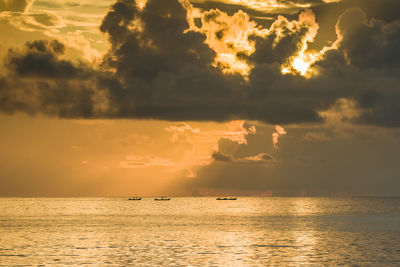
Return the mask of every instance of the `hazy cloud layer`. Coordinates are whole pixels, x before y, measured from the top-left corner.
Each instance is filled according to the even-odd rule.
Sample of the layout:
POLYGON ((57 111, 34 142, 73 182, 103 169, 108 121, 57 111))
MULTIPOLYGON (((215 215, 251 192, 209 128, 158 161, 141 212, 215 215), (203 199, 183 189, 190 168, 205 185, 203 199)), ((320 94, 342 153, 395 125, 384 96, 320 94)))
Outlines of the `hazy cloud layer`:
POLYGON ((29 8, 33 2, 35 0, 0 0, 0 11, 11 11, 22 12, 29 8))
POLYGON ((398 134, 395 130, 382 132, 372 127, 368 128, 356 128, 348 123, 341 123, 343 127, 349 127, 347 131, 352 131, 351 137, 344 131, 340 133, 331 128, 288 128, 289 135, 283 136, 279 149, 273 149, 269 137, 273 131, 273 127, 257 125, 257 134, 245 136, 248 142, 241 144, 225 139, 219 141, 218 148, 213 155, 213 161, 208 165, 197 170, 197 175, 195 179, 181 178, 172 188, 197 195, 222 194, 233 192, 237 194, 251 195, 260 192, 270 192, 274 195, 301 195, 305 196, 316 195, 320 196, 341 195, 398 195, 399 180, 397 175, 399 168, 395 160, 398 148, 398 134), (263 161, 248 161, 249 158, 263 158, 263 161))
POLYGON ((121 0, 114 3, 101 23, 100 30, 108 36, 111 47, 100 65, 95 67, 63 59, 63 44, 56 41, 33 41, 26 44, 25 48, 10 50, 5 63, 10 72, 0 80, 0 110, 9 113, 23 111, 32 114, 39 112, 64 117, 101 118, 147 118, 169 120, 206 120, 219 121, 235 119, 259 120, 269 123, 283 124, 322 121, 321 112, 326 111, 341 99, 354 101, 354 109, 359 109, 359 116, 350 118, 355 122, 396 127, 400 126, 399 111, 400 57, 397 50, 400 38, 400 24, 398 20, 387 22, 367 18, 361 9, 349 9, 338 18, 336 29, 337 40, 331 46, 316 54, 314 59, 307 63, 311 70, 307 77, 290 65, 299 57, 304 56, 309 45, 317 34, 318 26, 312 11, 302 12, 296 20, 279 17, 267 29, 252 23, 243 13, 233 19, 221 11, 209 11, 200 26, 194 26, 191 15, 184 7, 191 9, 189 2, 173 0, 151 0, 142 8, 133 1, 121 0), (240 34, 240 23, 252 24, 253 31, 240 34), (247 74, 236 71, 237 63, 249 67, 247 74), (239 32, 228 32, 223 21, 228 21, 239 32), (289 66, 290 73, 282 74, 283 66, 289 66), (223 40, 226 47, 220 46, 219 40, 223 40), (208 27, 220 27, 215 32, 208 27), (210 40, 211 32, 217 37, 210 40), (217 59, 224 56, 225 61, 217 59))

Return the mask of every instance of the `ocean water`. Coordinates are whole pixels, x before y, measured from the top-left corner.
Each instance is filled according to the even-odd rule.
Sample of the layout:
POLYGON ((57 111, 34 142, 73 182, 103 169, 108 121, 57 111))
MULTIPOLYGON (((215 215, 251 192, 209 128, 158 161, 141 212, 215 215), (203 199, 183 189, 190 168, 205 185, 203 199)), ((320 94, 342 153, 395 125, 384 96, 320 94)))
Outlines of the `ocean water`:
POLYGON ((74 265, 111 266, 336 266, 400 266, 400 198, 243 198, 233 201, 218 201, 214 198, 174 198, 169 201, 155 201, 151 198, 145 198, 140 201, 129 201, 124 198, 0 198, 0 266, 74 265))

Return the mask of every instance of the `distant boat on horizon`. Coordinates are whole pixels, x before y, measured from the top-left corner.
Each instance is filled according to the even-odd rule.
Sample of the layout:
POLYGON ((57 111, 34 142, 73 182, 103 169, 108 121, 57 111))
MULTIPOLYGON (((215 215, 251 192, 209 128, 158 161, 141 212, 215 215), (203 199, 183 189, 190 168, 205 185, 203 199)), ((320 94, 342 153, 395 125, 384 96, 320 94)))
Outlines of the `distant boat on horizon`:
POLYGON ((156 201, 166 201, 170 200, 170 198, 162 196, 163 197, 157 198, 153 199, 156 201))
POLYGON ((216 200, 237 200, 237 198, 235 197, 220 197, 216 198, 216 200))
POLYGON ((140 200, 143 198, 141 197, 135 196, 137 197, 132 197, 127 200, 140 200))

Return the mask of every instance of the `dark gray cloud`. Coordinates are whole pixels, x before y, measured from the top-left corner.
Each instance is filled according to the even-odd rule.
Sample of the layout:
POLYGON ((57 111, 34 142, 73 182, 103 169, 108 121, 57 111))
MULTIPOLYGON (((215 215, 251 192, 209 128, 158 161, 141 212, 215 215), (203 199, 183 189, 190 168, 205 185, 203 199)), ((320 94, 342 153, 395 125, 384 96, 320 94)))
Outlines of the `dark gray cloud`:
POLYGON ((315 64, 320 72, 318 79, 327 81, 325 88, 335 87, 334 92, 337 96, 355 99, 361 109, 365 111, 357 121, 362 123, 387 126, 388 127, 398 127, 400 122, 398 104, 400 100, 399 89, 399 74, 400 54, 397 48, 400 44, 400 20, 388 23, 373 19, 368 20, 364 12, 359 9, 350 9, 340 16, 336 27, 339 39, 336 49, 328 50, 323 59, 315 64))
POLYGON ((308 33, 309 25, 305 23, 298 26, 296 30, 291 29, 291 25, 286 21, 282 20, 282 22, 275 27, 270 28, 270 31, 266 37, 254 36, 250 36, 250 40, 255 41, 255 52, 250 56, 250 60, 258 65, 261 64, 284 63, 293 55, 294 55, 301 49, 302 41, 308 33))
POLYGON ((268 164, 273 162, 274 160, 273 156, 269 153, 263 152, 266 148, 263 142, 257 142, 257 145, 262 144, 262 146, 253 146, 256 144, 252 143, 257 139, 251 136, 247 136, 245 140, 251 140, 251 145, 247 143, 241 144, 226 138, 221 138, 218 142, 218 149, 212 153, 212 159, 216 162, 228 162, 236 164, 268 164))
POLYGON ((378 20, 370 20, 359 10, 349 10, 341 16, 337 25, 338 46, 326 52, 323 58, 314 64, 319 74, 309 79, 296 74, 284 76, 281 72, 281 64, 298 51, 310 25, 298 23, 295 28, 282 25, 283 36, 273 29, 263 37, 251 37, 255 42, 256 51, 246 59, 254 66, 247 80, 239 75, 227 74, 212 65, 216 53, 205 44, 205 37, 201 32, 187 31, 189 26, 186 17, 186 11, 177 0, 150 0, 143 10, 138 9, 134 1, 119 0, 112 6, 102 22, 100 30, 109 36, 111 48, 100 67, 95 69, 81 63, 74 63, 63 59, 64 45, 56 41, 35 41, 27 43, 25 49, 10 49, 6 63, 10 73, 0 80, 0 109, 5 112, 23 111, 33 114, 37 112, 65 117, 104 118, 147 118, 167 120, 205 120, 220 121, 234 119, 261 120, 268 123, 281 124, 323 121, 318 112, 328 109, 340 98, 353 99, 365 113, 355 122, 395 127, 400 126, 397 103, 400 98, 399 85, 399 54, 396 50, 400 37, 400 21, 394 21, 389 23, 378 20))
POLYGON ((387 24, 375 19, 368 20, 365 13, 360 9, 350 9, 340 16, 336 28, 341 39, 338 48, 345 56, 349 63, 361 68, 380 68, 384 67, 391 68, 398 68, 400 65, 400 52, 398 48, 400 47, 400 20, 387 24))
POLYGON ((241 76, 224 74, 219 70, 210 66, 216 54, 204 44, 205 36, 196 32, 184 32, 188 27, 185 10, 176 0, 162 1, 153 0, 149 2, 143 11, 139 12, 133 3, 121 1, 115 4, 103 21, 101 29, 109 35, 113 47, 109 57, 111 66, 115 66, 126 88, 122 91, 111 91, 120 117, 143 117, 176 120, 227 120, 235 118, 256 119, 272 122, 314 121, 319 119, 314 107, 320 103, 320 99, 311 107, 288 105, 292 101, 285 91, 287 86, 290 91, 293 84, 305 79, 298 77, 283 77, 280 72, 280 65, 292 52, 298 50, 298 41, 303 38, 306 30, 302 28, 279 41, 279 46, 271 46, 278 36, 272 34, 266 39, 257 39, 257 53, 250 59, 258 63, 268 63, 258 67, 252 72, 250 86, 241 76), (256 85, 261 77, 263 90, 276 90, 271 85, 276 82, 277 90, 282 90, 282 99, 273 99, 259 93, 256 85), (130 31, 128 25, 134 21, 140 21, 143 29, 130 31), (121 105, 121 97, 130 105, 121 105))
POLYGON ((396 11, 400 9, 400 2, 396 0, 382 0, 378 1, 374 0, 342 0, 342 1, 331 3, 326 3, 312 7, 312 9, 316 15, 316 19, 320 27, 320 29, 317 35, 314 43, 312 43, 310 47, 318 50, 334 41, 336 38, 335 25, 339 16, 348 9, 353 8, 360 8, 365 12, 368 19, 374 18, 389 23, 399 19, 400 19, 400 13, 396 11))
POLYGON ((136 77, 146 80, 153 80, 160 72, 177 73, 183 68, 195 68, 201 70, 207 70, 215 55, 204 43, 205 38, 202 34, 194 32, 183 33, 189 26, 186 20, 186 11, 177 0, 153 0, 148 3, 142 12, 138 11, 134 1, 120 1, 113 5, 110 12, 105 17, 100 28, 103 32, 107 33, 113 46, 111 51, 112 61, 110 64, 115 65, 119 73, 125 76, 136 77), (136 22, 143 24, 143 29, 130 30, 129 25, 136 22))
POLYGON ((400 2, 396 0, 382 0, 378 1, 374 0, 344 0, 334 3, 327 3, 323 5, 316 6, 315 9, 318 11, 319 8, 329 10, 329 9, 334 13, 330 13, 336 17, 348 9, 353 8, 361 8, 366 14, 368 18, 375 18, 387 22, 391 22, 400 18, 400 14, 396 11, 400 8, 400 2))
POLYGON ((58 78, 77 78, 85 72, 83 69, 66 60, 60 59, 59 56, 65 53, 65 45, 56 40, 51 41, 43 40, 37 40, 35 41, 26 43, 25 51, 21 51, 10 49, 8 56, 6 59, 6 66, 17 75, 24 77, 30 76, 33 77, 37 76, 57 79, 58 78))
POLYGON ((231 162, 233 160, 231 155, 227 155, 217 151, 212 154, 212 158, 217 161, 227 162, 231 162))
POLYGON ((94 73, 92 69, 82 64, 76 65, 62 58, 65 48, 63 44, 57 41, 37 40, 26 44, 25 48, 21 50, 10 50, 6 61, 6 65, 10 71, 9 75, 0 79, 0 110, 6 113, 13 113, 17 111, 22 111, 32 115, 39 112, 50 115, 54 115, 67 118, 86 118, 100 115, 104 99, 101 96, 100 90, 97 85, 97 80, 100 76, 94 73))
POLYGON ((237 76, 225 75, 218 69, 211 66, 216 54, 204 43, 205 38, 203 34, 191 31, 184 33, 189 26, 186 20, 186 10, 175 0, 162 1, 154 0, 148 2, 143 11, 139 12, 135 4, 130 1, 118 1, 104 19, 100 29, 107 33, 113 46, 110 52, 107 63, 111 66, 116 68, 117 74, 126 87, 122 90, 110 90, 113 103, 118 111, 116 116, 123 117, 142 117, 173 120, 225 120, 237 116, 234 110, 243 111, 241 107, 248 105, 241 102, 243 78, 237 76), (128 26, 135 22, 140 22, 142 29, 130 30, 128 26))

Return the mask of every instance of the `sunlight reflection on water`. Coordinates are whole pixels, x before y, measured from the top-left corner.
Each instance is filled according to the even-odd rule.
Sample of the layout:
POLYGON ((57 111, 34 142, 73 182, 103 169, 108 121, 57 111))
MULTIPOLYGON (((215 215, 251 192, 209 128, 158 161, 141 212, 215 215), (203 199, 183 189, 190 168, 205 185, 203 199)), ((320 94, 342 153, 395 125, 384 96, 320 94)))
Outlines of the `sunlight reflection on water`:
POLYGON ((272 265, 286 266, 354 265, 371 265, 400 266, 400 199, 390 198, 240 198, 236 201, 217 201, 213 198, 177 198, 164 202, 157 202, 149 197, 137 202, 119 198, 31 198, 1 198, 0 203, 0 265, 76 265, 80 264, 103 265, 138 265, 247 266, 272 265))

